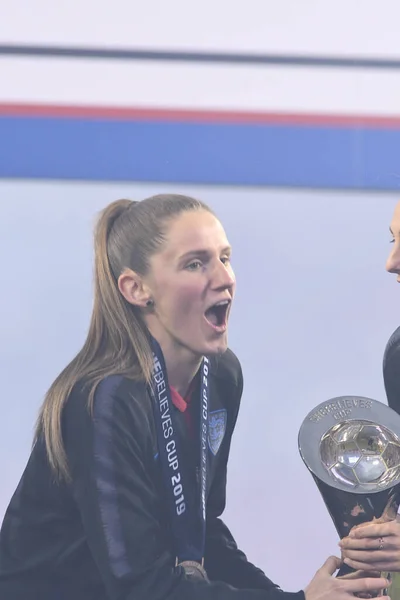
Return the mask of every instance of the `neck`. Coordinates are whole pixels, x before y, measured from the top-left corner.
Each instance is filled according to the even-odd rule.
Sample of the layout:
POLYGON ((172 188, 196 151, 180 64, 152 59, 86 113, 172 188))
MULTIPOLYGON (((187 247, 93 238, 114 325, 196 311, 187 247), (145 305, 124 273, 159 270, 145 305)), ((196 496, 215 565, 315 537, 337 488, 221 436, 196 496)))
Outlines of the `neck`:
POLYGON ((157 340, 163 353, 165 363, 168 377, 168 382, 183 398, 187 393, 190 385, 198 371, 203 357, 195 354, 185 347, 177 344, 172 338, 161 339, 158 335, 157 340))
POLYGON ((165 361, 168 375, 168 383, 184 398, 188 391, 191 383, 199 369, 202 360, 198 358, 194 361, 190 363, 186 362, 186 363, 172 359, 164 354, 165 361))

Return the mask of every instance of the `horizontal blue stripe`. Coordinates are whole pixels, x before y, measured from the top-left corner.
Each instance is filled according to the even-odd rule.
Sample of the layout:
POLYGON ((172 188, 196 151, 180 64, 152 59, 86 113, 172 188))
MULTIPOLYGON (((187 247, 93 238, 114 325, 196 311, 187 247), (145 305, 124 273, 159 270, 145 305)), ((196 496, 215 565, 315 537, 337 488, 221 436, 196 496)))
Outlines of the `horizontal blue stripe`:
POLYGON ((2 116, 0 120, 0 177, 96 180, 101 181, 134 181, 304 187, 356 189, 397 190, 400 186, 400 129, 341 127, 310 125, 194 123, 181 122, 2 116))

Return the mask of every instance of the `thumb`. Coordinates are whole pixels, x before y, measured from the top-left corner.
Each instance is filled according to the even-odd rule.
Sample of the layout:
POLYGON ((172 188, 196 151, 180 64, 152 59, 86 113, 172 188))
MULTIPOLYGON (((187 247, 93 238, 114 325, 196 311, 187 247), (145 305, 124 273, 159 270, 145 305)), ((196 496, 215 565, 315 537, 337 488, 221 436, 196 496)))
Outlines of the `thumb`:
POLYGON ((335 571, 339 569, 341 565, 341 561, 338 557, 332 556, 330 556, 324 563, 318 572, 322 574, 328 575, 332 575, 336 572, 335 571))

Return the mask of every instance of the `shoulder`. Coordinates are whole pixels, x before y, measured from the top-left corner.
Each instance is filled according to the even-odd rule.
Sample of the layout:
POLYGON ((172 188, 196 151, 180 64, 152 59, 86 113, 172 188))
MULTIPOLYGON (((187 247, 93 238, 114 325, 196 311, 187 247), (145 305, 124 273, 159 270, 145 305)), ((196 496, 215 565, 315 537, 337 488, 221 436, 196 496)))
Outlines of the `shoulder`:
POLYGON ((223 384, 240 388, 243 386, 243 377, 241 365, 239 360, 235 353, 230 349, 228 348, 225 353, 212 359, 212 373, 216 380, 223 384))
POLYGON ((386 395, 389 406, 400 413, 400 326, 394 332, 389 339, 384 352, 383 363, 383 376, 386 395))
POLYGON ((75 428, 84 427, 103 427, 112 423, 131 426, 134 424, 141 429, 146 425, 150 425, 151 404, 144 383, 133 381, 121 375, 109 375, 97 384, 91 403, 91 386, 85 382, 81 382, 75 386, 69 396, 64 409, 63 420, 66 427, 71 423, 75 428))
POLYGON ((386 345, 384 353, 383 362, 383 366, 384 372, 393 362, 393 360, 399 360, 400 344, 400 327, 398 327, 392 334, 389 339, 386 345))
POLYGON ((230 419, 232 419, 232 428, 234 427, 239 412, 243 389, 243 378, 241 365, 239 360, 233 351, 229 349, 223 354, 212 359, 211 368, 211 372, 218 398, 218 402, 222 408, 226 409, 230 419))
POLYGON ((75 386, 64 407, 62 418, 62 436, 64 447, 72 476, 76 477, 82 468, 91 469, 95 463, 106 465, 116 460, 132 461, 139 457, 141 461, 153 456, 155 432, 150 399, 143 383, 135 382, 124 377, 112 375, 105 377, 97 386, 91 403, 91 386, 80 384, 75 386))
POLYGON ((99 417, 121 410, 133 411, 136 413, 138 408, 143 408, 149 405, 145 383, 133 381, 121 375, 110 375, 102 380, 96 388, 93 400, 93 414, 99 417))

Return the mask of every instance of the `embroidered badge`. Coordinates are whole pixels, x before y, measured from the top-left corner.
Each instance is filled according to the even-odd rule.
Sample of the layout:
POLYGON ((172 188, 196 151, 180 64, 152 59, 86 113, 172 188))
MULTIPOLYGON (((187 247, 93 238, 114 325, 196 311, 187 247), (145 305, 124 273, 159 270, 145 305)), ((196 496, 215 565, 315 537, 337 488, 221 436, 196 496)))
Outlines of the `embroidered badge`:
POLYGON ((209 432, 208 439, 209 447, 214 456, 218 453, 225 434, 227 421, 227 412, 225 408, 220 410, 214 411, 209 414, 209 432))

